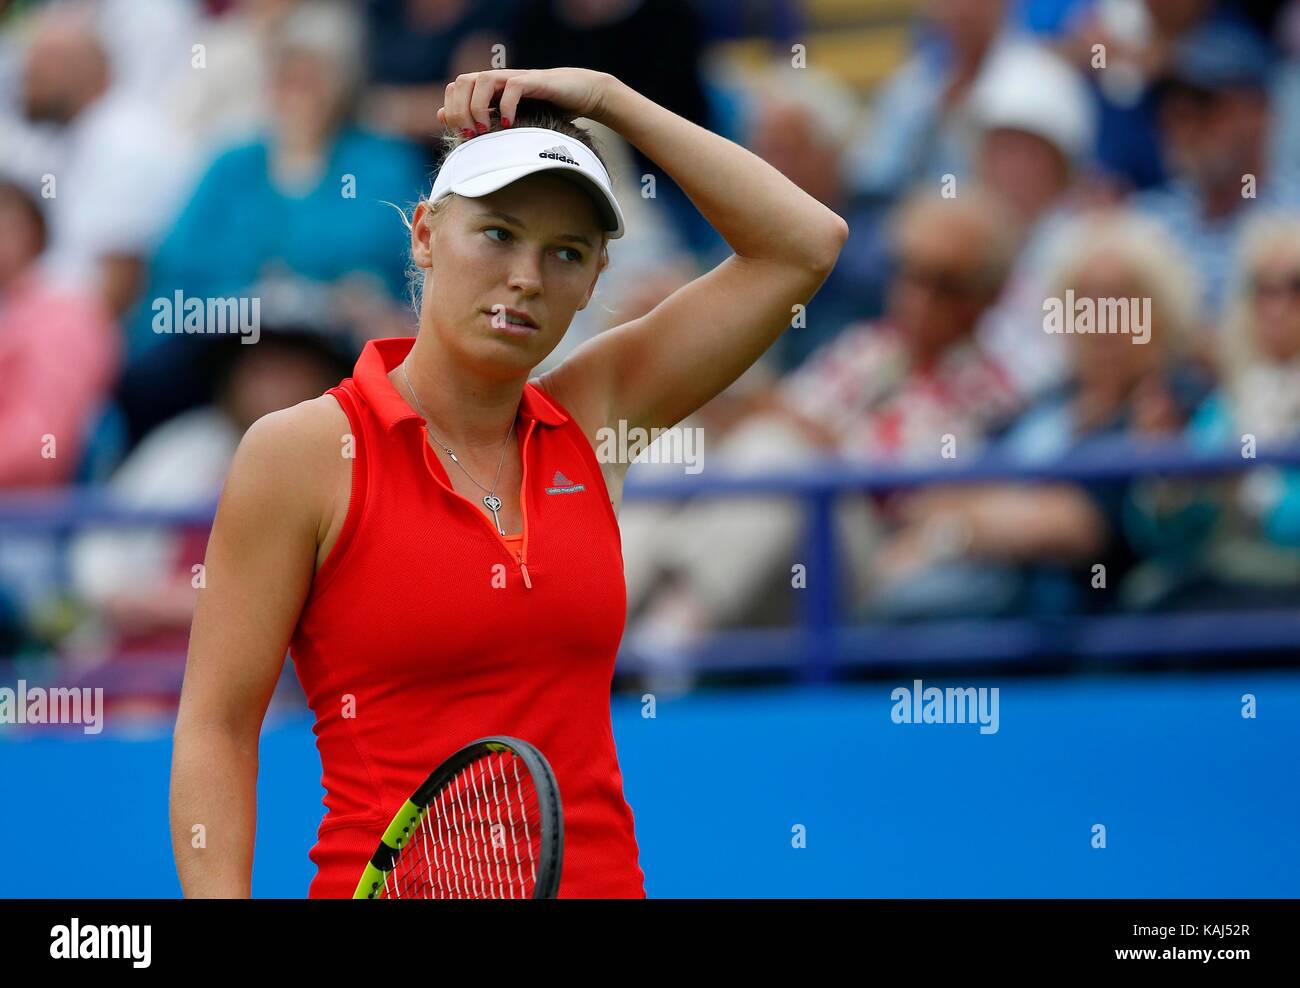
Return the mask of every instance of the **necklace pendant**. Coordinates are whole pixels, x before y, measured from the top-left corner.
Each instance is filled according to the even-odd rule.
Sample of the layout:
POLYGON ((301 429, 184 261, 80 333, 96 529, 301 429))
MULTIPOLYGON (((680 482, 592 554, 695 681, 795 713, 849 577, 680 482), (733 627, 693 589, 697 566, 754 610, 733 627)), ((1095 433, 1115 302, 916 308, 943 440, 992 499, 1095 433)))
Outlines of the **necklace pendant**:
POLYGON ((500 524, 498 512, 502 506, 502 501, 496 495, 490 494, 483 497, 482 500, 486 507, 492 512, 496 526, 500 535, 505 534, 500 524))

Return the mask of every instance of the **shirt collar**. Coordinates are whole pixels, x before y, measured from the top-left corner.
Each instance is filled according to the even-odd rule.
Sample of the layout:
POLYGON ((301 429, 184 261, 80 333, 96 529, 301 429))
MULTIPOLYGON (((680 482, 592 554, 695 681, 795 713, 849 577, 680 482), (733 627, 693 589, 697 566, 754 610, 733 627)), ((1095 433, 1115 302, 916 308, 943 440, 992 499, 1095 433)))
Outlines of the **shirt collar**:
MULTIPOLYGON (((385 430, 391 430, 400 422, 409 419, 423 422, 423 418, 398 392, 386 375, 407 356, 415 341, 414 336, 370 340, 366 342, 356 363, 352 377, 358 390, 378 417, 385 430)), ((519 408, 520 417, 525 423, 534 420, 544 425, 557 426, 569 421, 569 415, 530 381, 525 384, 519 408)))

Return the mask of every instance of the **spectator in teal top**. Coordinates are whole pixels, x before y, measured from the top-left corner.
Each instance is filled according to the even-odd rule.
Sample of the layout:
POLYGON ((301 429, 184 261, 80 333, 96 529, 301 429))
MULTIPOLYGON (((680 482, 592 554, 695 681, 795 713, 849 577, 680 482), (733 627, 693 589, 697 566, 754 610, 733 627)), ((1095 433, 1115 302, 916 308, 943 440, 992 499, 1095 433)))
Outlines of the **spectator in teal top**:
MULTIPOLYGON (((1129 605, 1131 574, 1148 558, 1182 562, 1188 537, 1203 530, 1205 510, 1196 506, 1158 525, 1138 509, 1147 488, 1141 482, 1122 477, 1046 483, 1003 482, 922 489, 898 504, 904 526, 874 556, 873 595, 863 612, 874 618, 978 617, 1105 611, 1129 605)), ((1048 338, 1067 352, 1066 381, 1039 398, 1002 436, 993 453, 1007 465, 1023 467, 1134 455, 1135 443, 1177 439, 1208 391, 1207 375, 1196 366, 1197 322, 1194 273, 1177 246, 1152 220, 1126 212, 1082 213, 1065 228, 1051 276, 1046 279, 1047 298, 1073 306, 1079 300, 1091 300, 1097 317, 1089 322, 1071 317, 1048 338), (1110 299, 1126 302, 1122 310, 1105 306, 1110 299)), ((1187 481, 1176 480, 1171 494, 1185 504, 1187 481)))
POLYGON ((347 280, 354 290, 398 300, 405 294, 405 270, 391 246, 395 217, 385 201, 400 203, 429 176, 423 152, 412 144, 360 130, 350 122, 362 79, 362 25, 359 14, 346 3, 323 2, 300 5, 285 19, 275 37, 269 98, 270 126, 266 137, 222 153, 210 166, 153 260, 149 284, 130 322, 128 370, 118 395, 133 439, 172 415, 210 399, 209 348, 234 342, 230 337, 175 335, 156 332, 156 299, 171 300, 179 290, 185 298, 226 298, 249 294, 251 286, 266 279, 289 276, 327 284, 347 280))
MULTIPOLYGON (((1255 219, 1245 231, 1237 259, 1231 300, 1220 344, 1221 384, 1201 405, 1187 427, 1189 442, 1202 452, 1241 454, 1248 465, 1254 453, 1300 445, 1300 219, 1286 215, 1255 219)), ((1167 607, 1292 606, 1300 602, 1300 468, 1259 464, 1236 476, 1182 488, 1184 497, 1174 497, 1168 486, 1152 483, 1142 520, 1154 531, 1177 531, 1193 555, 1176 566, 1150 569, 1144 589, 1151 601, 1167 607), (1199 526, 1188 525, 1190 518, 1200 519, 1199 526)))

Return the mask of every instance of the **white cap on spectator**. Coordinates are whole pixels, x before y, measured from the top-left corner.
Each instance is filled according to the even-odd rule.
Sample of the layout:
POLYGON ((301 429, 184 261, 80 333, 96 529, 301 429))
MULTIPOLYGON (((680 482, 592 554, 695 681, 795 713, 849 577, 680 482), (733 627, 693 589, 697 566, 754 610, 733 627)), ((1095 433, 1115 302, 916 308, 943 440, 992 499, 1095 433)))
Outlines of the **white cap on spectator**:
POLYGON ((519 127, 496 131, 468 139, 447 155, 438 172, 429 200, 433 204, 451 193, 472 198, 485 196, 528 175, 543 171, 557 171, 581 185, 592 197, 612 240, 624 236, 623 216, 612 190, 609 175, 595 154, 582 143, 559 132, 544 128, 519 127))
POLYGON ((1022 41, 1014 41, 995 48, 972 90, 970 106, 974 122, 983 130, 1002 128, 1024 131, 1040 137, 1059 149, 1068 160, 1076 162, 1087 157, 1092 150, 1096 126, 1094 105, 1085 83, 1066 60, 1040 45, 1022 41))

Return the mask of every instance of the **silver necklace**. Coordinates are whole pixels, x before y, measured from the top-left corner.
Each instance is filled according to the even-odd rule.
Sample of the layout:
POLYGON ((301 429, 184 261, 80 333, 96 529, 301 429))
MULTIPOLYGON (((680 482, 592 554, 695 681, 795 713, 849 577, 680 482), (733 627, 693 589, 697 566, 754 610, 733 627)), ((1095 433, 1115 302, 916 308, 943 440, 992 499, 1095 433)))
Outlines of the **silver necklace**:
POLYGON ((514 429, 515 422, 513 418, 504 440, 496 474, 491 489, 485 487, 478 482, 460 462, 454 450, 437 438, 430 427, 427 414, 419 400, 411 384, 404 360, 400 365, 400 368, 407 387, 425 422, 426 430, 433 440, 480 490, 488 492, 481 499, 484 504, 492 513, 499 534, 504 536, 505 532, 500 524, 499 511, 503 502, 496 496, 495 491, 504 461, 505 452, 508 445, 510 436, 514 429))

